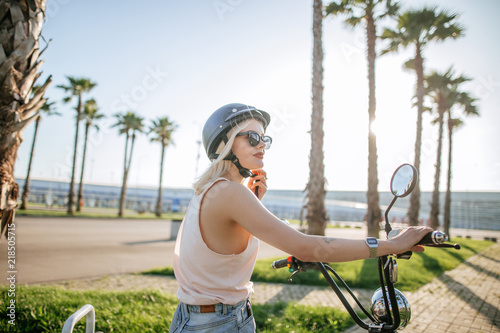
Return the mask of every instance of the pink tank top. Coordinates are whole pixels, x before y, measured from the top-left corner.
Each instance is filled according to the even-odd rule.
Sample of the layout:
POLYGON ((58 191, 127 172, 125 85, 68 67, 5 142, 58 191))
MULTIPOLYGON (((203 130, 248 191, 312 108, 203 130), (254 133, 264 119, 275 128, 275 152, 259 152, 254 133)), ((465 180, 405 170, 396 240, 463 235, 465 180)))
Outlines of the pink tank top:
POLYGON ((173 267, 176 278, 179 284, 177 295, 180 302, 193 305, 206 305, 219 303, 228 304, 235 304, 249 297, 253 291, 253 284, 250 280, 257 256, 259 244, 258 239, 251 235, 246 248, 242 253, 231 255, 225 255, 217 253, 208 248, 202 237, 199 224, 200 205, 206 192, 218 181, 229 181, 224 178, 219 178, 200 194, 193 197, 189 205, 184 219, 179 230, 175 246, 173 267))

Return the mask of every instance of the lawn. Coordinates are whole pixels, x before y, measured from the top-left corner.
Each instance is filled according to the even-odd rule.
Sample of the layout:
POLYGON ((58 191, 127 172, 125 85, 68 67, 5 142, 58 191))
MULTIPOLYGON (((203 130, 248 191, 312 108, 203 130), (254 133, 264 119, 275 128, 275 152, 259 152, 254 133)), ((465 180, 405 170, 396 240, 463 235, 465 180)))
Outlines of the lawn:
MULTIPOLYGON (((61 287, 24 287, 16 288, 16 316, 14 326, 8 323, 5 304, 9 303, 7 288, 1 287, 0 331, 7 332, 39 333, 44 332, 61 332, 65 320, 73 313, 85 304, 92 304, 96 310, 96 331, 109 332, 168 332, 171 320, 178 302, 176 297, 154 290, 130 291, 83 291, 66 290, 61 287)), ((355 324, 346 312, 333 308, 304 306, 291 303, 275 303, 253 306, 258 332, 290 332, 292 328, 296 332, 340 332, 355 324)), ((81 320, 75 327, 74 332, 85 333, 85 320, 81 320)))
MULTIPOLYGON (((16 216, 43 217, 68 217, 65 207, 46 207, 46 205, 30 203, 27 210, 16 209, 16 216)), ((118 215, 118 210, 114 208, 99 208, 83 207, 82 212, 77 212, 71 217, 81 218, 121 219, 118 215)), ((182 220, 184 216, 184 213, 178 212, 163 213, 161 217, 157 217, 154 213, 150 212, 141 213, 131 210, 125 210, 124 219, 157 219, 178 220, 182 220)))

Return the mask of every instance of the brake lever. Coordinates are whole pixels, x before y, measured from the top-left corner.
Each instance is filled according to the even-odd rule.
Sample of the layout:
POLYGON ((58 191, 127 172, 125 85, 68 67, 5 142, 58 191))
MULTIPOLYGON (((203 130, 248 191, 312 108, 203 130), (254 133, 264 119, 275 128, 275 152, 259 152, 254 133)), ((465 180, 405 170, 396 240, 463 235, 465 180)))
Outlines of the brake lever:
POLYGON ((460 245, 456 243, 457 244, 432 244, 426 245, 424 246, 430 247, 447 248, 453 248, 459 250, 461 249, 461 247, 460 245))
POLYGON ((413 252, 412 251, 408 251, 403 253, 397 254, 394 256, 398 259, 400 259, 409 260, 411 257, 413 252))
POLYGON ((288 280, 289 283, 292 283, 293 281, 293 277, 302 271, 298 270, 295 270, 290 276, 288 280))
POLYGON ((301 272, 305 272, 309 269, 317 269, 317 263, 313 262, 303 262, 292 256, 288 258, 288 262, 289 272, 292 273, 287 281, 292 284, 292 280, 295 275, 301 272))

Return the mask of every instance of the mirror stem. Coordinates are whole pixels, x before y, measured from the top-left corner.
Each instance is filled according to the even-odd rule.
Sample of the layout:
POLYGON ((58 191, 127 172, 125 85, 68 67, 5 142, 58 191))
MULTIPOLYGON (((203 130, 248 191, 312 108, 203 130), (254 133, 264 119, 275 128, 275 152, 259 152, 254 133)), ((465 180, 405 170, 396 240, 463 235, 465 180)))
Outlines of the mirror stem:
POLYGON ((398 197, 394 196, 394 197, 391 202, 387 208, 385 212, 385 229, 387 236, 392 229, 392 228, 389 221, 388 214, 390 210, 396 201, 398 197))

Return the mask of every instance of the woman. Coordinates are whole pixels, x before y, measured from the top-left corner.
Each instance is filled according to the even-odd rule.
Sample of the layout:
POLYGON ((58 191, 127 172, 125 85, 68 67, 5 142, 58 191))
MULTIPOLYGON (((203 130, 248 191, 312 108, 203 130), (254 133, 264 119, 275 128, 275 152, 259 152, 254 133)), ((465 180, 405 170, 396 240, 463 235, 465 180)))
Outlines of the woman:
POLYGON ((260 202, 267 190, 266 173, 262 168, 265 151, 272 143, 272 139, 264 134, 270 120, 269 113, 244 104, 234 103, 221 107, 210 116, 203 129, 203 142, 208 157, 212 160, 212 164, 194 185, 195 194, 188 208, 179 232, 174 253, 174 270, 179 286, 177 295, 180 301, 170 327, 170 333, 192 330, 202 332, 255 332, 255 324, 249 299, 254 287, 250 279, 257 255, 259 239, 304 261, 338 262, 363 259, 411 250, 421 252, 423 247, 408 245, 417 243, 431 229, 423 227, 407 229, 394 239, 377 241, 373 238, 366 240, 352 240, 306 235, 285 224, 266 209, 260 202), (246 177, 250 179, 246 187, 242 184, 246 177))

